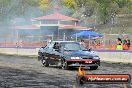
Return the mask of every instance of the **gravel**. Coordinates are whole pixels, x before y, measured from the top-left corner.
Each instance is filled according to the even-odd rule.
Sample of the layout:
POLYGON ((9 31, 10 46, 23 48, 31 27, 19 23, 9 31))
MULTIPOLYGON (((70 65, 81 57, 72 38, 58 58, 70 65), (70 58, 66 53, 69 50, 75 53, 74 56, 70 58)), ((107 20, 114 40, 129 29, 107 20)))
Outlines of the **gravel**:
MULTIPOLYGON (((67 70, 63 70, 58 67, 53 66, 49 67, 42 67, 41 63, 38 60, 37 62, 37 58, 25 57, 16 56, 12 56, 0 55, 0 88, 123 88, 123 84, 86 84, 79 86, 76 83, 75 78, 77 73, 77 69, 67 70)), ((132 75, 132 64, 121 64, 113 63, 115 64, 109 63, 101 62, 101 66, 96 70, 87 70, 87 74, 128 74, 132 75)), ((127 88, 132 88, 132 83, 128 84, 127 83, 127 88)))

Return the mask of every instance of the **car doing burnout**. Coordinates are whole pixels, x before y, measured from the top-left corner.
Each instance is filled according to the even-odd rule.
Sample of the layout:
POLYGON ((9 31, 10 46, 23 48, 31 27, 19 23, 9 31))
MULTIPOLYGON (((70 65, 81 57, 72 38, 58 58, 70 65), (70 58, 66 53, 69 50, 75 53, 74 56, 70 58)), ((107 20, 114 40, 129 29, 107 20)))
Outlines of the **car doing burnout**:
POLYGON ((48 67, 50 65, 56 65, 61 66, 61 68, 65 69, 69 69, 71 67, 79 67, 79 66, 87 68, 88 67, 90 67, 90 69, 96 70, 100 64, 100 60, 99 56, 89 50, 80 44, 80 43, 72 41, 54 41, 52 42, 46 46, 45 47, 41 47, 38 52, 38 60, 41 60, 43 65, 43 66, 48 67))

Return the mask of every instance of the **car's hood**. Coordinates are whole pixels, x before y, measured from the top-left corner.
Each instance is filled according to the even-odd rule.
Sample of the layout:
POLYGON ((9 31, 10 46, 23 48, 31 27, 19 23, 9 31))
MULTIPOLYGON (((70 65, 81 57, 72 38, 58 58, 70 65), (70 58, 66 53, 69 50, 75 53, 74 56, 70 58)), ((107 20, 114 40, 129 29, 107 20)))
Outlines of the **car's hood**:
POLYGON ((63 55, 64 54, 70 56, 75 56, 73 57, 79 56, 77 57, 86 56, 97 56, 94 52, 84 51, 64 51, 63 55))

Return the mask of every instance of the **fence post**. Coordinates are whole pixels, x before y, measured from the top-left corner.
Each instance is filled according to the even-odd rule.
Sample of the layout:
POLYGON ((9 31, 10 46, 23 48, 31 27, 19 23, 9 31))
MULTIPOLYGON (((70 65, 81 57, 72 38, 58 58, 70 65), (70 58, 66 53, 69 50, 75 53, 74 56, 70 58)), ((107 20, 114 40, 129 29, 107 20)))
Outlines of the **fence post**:
POLYGON ((103 39, 104 43, 104 47, 106 50, 106 43, 105 45, 106 39, 105 41, 106 34, 104 32, 104 41, 103 39))
POLYGON ((63 41, 65 41, 65 32, 63 36, 63 41))

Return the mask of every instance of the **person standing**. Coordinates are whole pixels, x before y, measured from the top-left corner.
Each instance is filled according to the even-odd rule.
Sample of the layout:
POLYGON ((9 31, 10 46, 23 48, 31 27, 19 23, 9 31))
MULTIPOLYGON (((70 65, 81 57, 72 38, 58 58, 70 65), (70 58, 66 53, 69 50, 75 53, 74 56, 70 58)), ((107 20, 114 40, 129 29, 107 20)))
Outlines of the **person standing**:
POLYGON ((123 50, 129 50, 130 48, 130 41, 127 36, 123 36, 124 40, 123 41, 123 50))
POLYGON ((116 50, 123 50, 123 46, 121 38, 117 38, 117 42, 116 40, 117 43, 116 50))
POLYGON ((83 39, 81 39, 80 44, 81 45, 85 47, 86 47, 86 45, 83 39))
POLYGON ((47 40, 47 45, 51 43, 52 41, 50 36, 47 40))

